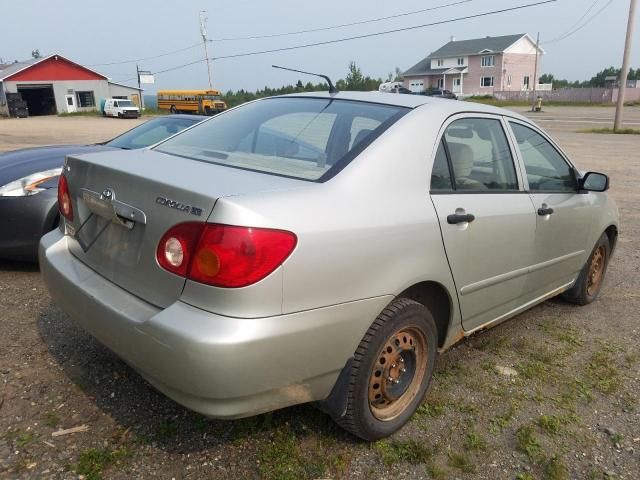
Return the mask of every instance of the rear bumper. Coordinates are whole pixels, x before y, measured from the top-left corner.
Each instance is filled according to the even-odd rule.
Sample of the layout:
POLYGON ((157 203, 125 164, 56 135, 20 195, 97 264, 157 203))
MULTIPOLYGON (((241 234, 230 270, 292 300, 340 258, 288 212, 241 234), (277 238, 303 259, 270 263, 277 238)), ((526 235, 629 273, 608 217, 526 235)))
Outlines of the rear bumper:
POLYGON ((57 189, 53 188, 29 197, 10 197, 0 198, 0 258, 27 261, 37 261, 38 255, 38 243, 43 234, 49 231, 53 228, 57 218, 57 189))
POLYGON ((56 230, 43 237, 40 246, 41 272, 54 300, 80 325, 134 368, 160 391, 188 408, 215 418, 238 418, 297 404, 326 398, 348 358, 352 355, 370 324, 389 301, 391 297, 381 297, 286 315, 253 319, 230 318, 204 311, 180 301, 163 310, 157 308, 132 295, 100 276, 73 257, 68 251, 65 238, 60 231, 56 230))

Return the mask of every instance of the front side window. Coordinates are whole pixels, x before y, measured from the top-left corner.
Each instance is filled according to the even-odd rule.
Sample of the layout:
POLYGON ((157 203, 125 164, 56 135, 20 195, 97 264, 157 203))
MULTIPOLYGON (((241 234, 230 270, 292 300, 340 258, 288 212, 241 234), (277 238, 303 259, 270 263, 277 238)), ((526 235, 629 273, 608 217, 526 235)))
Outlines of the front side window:
POLYGON ((406 107, 322 98, 285 97, 260 100, 222 114, 159 145, 156 149, 166 153, 225 166, 313 181, 323 181, 339 171, 364 148, 410 110, 406 107))
POLYGON ((481 57, 481 66, 484 67, 493 67, 495 64, 495 59, 494 55, 485 55, 481 57))
POLYGON ((494 77, 492 76, 483 76, 485 77, 481 77, 481 87, 493 87, 494 85, 494 77))
POLYGON ((445 131, 444 139, 449 156, 453 173, 455 190, 490 191, 512 191, 517 190, 518 186, 514 163, 506 136, 499 120, 486 118, 465 118, 452 122, 445 131))
POLYGON ((510 122, 510 124, 517 141, 526 172, 530 191, 563 192, 576 192, 576 180, 572 169, 559 152, 541 135, 534 130, 517 123, 510 122))

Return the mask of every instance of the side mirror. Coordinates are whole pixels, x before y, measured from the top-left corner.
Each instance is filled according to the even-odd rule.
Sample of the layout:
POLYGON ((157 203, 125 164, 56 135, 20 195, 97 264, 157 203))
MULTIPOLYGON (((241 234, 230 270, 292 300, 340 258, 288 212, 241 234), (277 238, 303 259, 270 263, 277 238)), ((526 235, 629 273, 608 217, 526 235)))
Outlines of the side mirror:
POLYGON ((588 172, 579 180, 580 190, 586 191, 603 192, 609 189, 609 177, 603 173, 593 172, 588 172))

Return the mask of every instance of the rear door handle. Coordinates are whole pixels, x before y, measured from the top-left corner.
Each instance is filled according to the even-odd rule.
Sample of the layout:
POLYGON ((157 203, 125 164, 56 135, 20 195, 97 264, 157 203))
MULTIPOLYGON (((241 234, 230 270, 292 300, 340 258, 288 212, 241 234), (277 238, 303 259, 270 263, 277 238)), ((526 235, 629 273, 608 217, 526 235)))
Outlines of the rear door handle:
POLYGON ((474 221, 476 217, 472 214, 451 214, 447 216, 447 223, 450 224, 457 224, 467 222, 469 223, 474 221))
POLYGON ((553 208, 547 207, 542 207, 537 210, 537 214, 540 216, 544 216, 553 214, 554 212, 553 208))

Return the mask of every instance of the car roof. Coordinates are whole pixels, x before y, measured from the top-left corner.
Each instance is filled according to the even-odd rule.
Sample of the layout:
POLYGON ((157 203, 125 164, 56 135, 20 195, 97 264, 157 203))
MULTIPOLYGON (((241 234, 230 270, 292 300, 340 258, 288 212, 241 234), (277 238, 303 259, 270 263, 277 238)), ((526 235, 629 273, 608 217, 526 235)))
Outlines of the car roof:
POLYGON ((155 117, 158 118, 179 119, 194 119, 200 121, 211 117, 203 115, 187 114, 170 114, 170 115, 155 117))
POLYGON ((525 117, 512 111, 497 107, 474 102, 454 101, 447 99, 443 99, 420 95, 400 94, 396 93, 373 91, 343 91, 332 94, 328 92, 304 92, 278 96, 281 98, 294 97, 317 98, 332 98, 336 99, 376 103, 390 105, 405 107, 412 109, 425 106, 440 111, 448 116, 457 113, 466 112, 485 113, 501 115, 506 115, 523 120, 531 124, 531 121, 525 117))

